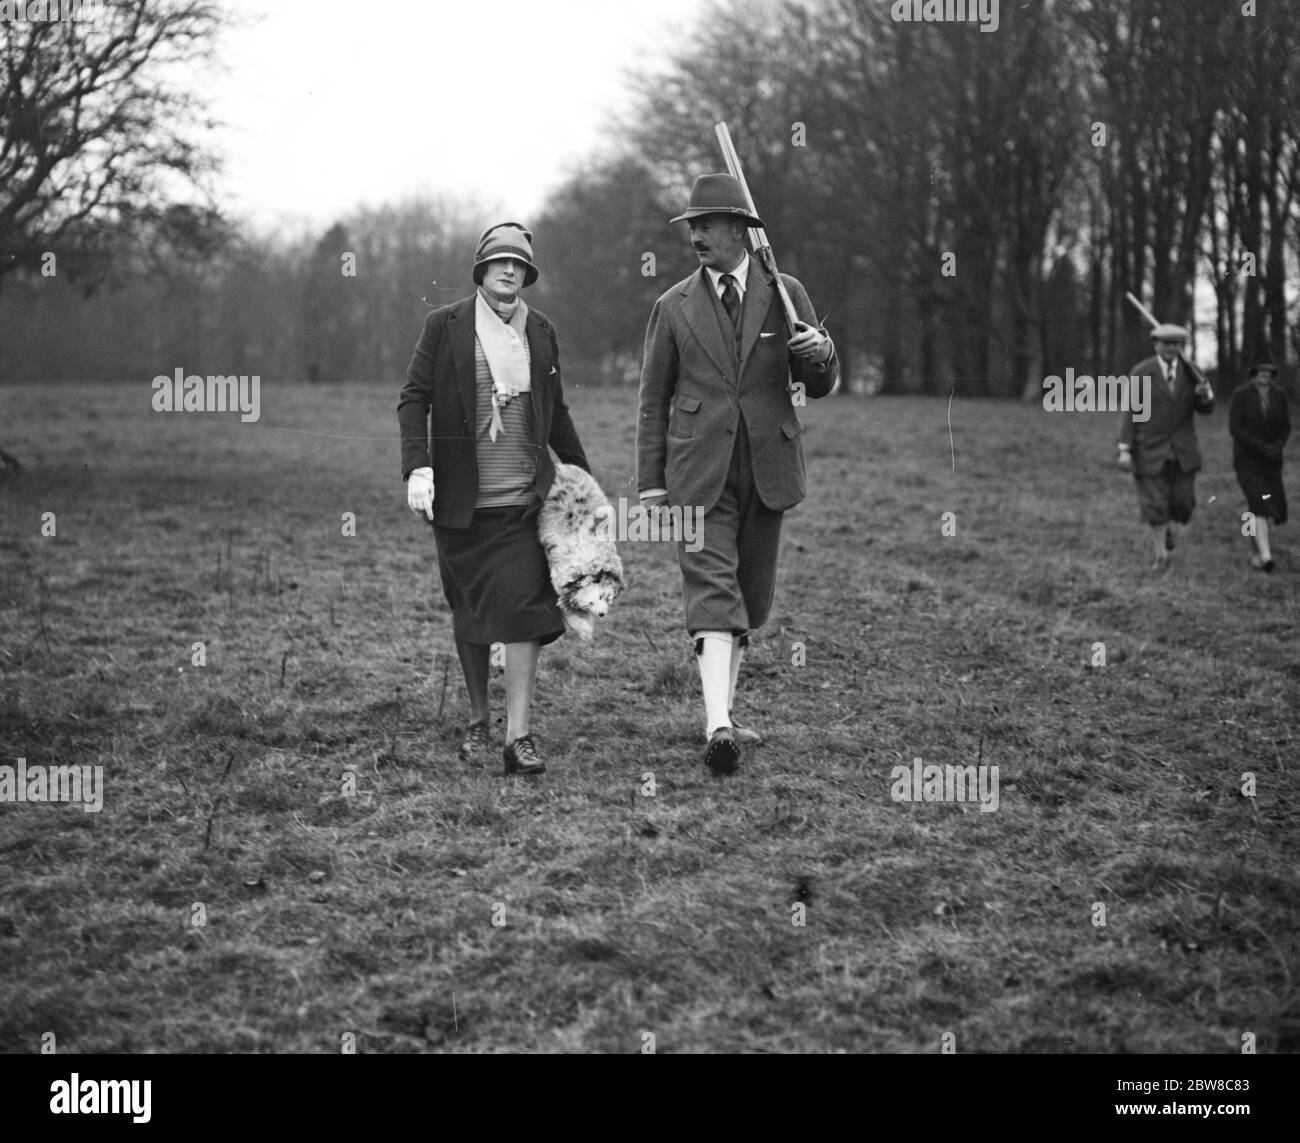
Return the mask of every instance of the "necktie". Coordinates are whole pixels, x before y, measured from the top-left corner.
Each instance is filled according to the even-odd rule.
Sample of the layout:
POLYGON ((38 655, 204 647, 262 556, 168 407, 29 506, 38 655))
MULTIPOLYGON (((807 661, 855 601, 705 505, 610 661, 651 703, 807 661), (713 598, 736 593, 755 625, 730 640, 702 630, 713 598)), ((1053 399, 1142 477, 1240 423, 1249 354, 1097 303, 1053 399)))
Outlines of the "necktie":
POLYGON ((1268 397, 1268 392, 1267 388, 1261 388, 1259 392, 1262 414, 1267 414, 1269 406, 1268 397))
POLYGON ((734 328, 738 326, 740 307, 740 298, 734 277, 730 274, 725 274, 721 276, 722 289, 721 300, 734 328))
POLYGON ((1176 364, 1171 362, 1168 366, 1167 377, 1167 381, 1171 394, 1176 393, 1176 364))

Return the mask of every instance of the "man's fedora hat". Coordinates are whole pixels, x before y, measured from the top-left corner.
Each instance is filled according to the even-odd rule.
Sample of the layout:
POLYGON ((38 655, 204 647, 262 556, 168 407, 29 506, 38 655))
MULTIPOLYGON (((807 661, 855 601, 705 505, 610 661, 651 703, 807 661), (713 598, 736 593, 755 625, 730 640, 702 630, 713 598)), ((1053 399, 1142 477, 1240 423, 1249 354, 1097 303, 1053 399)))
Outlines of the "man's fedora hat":
POLYGON ((486 263, 493 260, 510 258, 523 263, 526 267, 523 285, 527 287, 536 282, 539 272, 533 261, 531 242, 533 237, 532 232, 515 222, 502 222, 487 228, 480 237, 477 244, 473 269, 473 280, 476 285, 481 285, 486 263))
POLYGON ((726 214, 744 222, 747 226, 759 228, 764 226, 763 221, 747 209, 739 180, 729 174, 718 173, 698 176, 691 192, 687 210, 682 214, 670 219, 670 224, 709 214, 726 214))
POLYGON ((1266 372, 1270 372, 1275 375, 1279 372, 1277 365, 1273 362, 1269 353, 1265 352, 1256 356, 1252 362, 1249 371, 1252 376, 1259 373, 1266 372))
POLYGON ((1159 323, 1152 329, 1151 336, 1154 340, 1187 341, 1188 333, 1184 327, 1170 323, 1159 323))

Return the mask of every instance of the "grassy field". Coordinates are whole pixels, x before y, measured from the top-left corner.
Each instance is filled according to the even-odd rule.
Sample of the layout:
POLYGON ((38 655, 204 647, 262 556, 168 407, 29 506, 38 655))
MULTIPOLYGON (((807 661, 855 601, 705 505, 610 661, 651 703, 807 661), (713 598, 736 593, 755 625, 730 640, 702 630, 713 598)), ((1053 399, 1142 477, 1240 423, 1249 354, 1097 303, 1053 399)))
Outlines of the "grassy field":
MULTIPOLYGON (((703 721, 671 547, 624 544, 628 588, 591 645, 566 639, 543 652, 534 722, 550 772, 534 783, 456 761, 466 710, 427 528, 408 513, 398 470, 394 385, 360 388, 263 387, 261 420, 150 413, 148 388, 0 388, 4 444, 27 465, 0 493, 0 763, 103 765, 103 812, 50 804, 0 805, 0 1051, 34 1052, 52 1031, 60 1052, 337 1052, 350 1034, 361 1052, 603 1051, 717 1051, 937 1052, 949 1032, 957 1052, 1239 1052, 1246 1032, 1264 1053, 1300 1049, 1297 727, 1300 562, 1283 529, 1275 576, 1249 572, 1223 411, 1198 424, 1206 458, 1197 517, 1165 576, 1151 574, 1130 480, 1111 469, 1115 418, 964 400, 828 398, 806 409, 810 498, 787 519, 776 612, 753 646, 736 713, 768 734, 733 780, 712 779, 697 762, 703 721), (920 757, 928 764, 996 764, 999 807, 891 800, 891 769, 920 757)), ((570 388, 575 419, 607 493, 633 496, 634 392, 570 388)))

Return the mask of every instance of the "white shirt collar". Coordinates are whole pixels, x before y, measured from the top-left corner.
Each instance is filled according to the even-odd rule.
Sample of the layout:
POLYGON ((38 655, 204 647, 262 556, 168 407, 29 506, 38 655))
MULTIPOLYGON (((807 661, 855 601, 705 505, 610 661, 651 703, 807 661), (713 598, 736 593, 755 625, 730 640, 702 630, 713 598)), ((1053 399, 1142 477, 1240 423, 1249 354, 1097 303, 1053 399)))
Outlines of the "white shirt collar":
MULTIPOLYGON (((732 276, 736 281, 738 291, 742 299, 747 287, 747 277, 750 265, 750 256, 746 252, 739 266, 730 272, 732 276)), ((723 273, 711 267, 706 267, 706 271, 710 279, 715 295, 720 295, 721 289, 720 280, 723 273)))

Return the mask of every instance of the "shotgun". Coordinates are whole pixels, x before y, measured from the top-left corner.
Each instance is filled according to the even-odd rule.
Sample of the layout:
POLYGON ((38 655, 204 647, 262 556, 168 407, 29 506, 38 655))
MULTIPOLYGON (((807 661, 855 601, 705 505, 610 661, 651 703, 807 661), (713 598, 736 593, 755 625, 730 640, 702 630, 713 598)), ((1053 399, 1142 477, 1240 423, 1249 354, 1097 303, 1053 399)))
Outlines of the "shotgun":
POLYGON ((1152 328, 1159 324, 1157 320, 1154 316, 1140 301, 1132 292, 1126 292, 1126 298, 1138 311, 1146 320, 1152 328))
MULTIPOLYGON (((749 240, 757 256, 774 281, 782 304, 788 329, 793 337, 804 323, 799 319, 792 301, 778 271, 771 245, 763 227, 749 227, 748 232, 749 240)), ((742 171, 741 165, 725 122, 715 124, 715 130, 729 174, 736 178, 740 186, 747 210, 755 217, 759 217, 742 171)))
MULTIPOLYGON (((1147 309, 1133 293, 1126 292, 1126 298, 1146 320, 1153 330, 1159 323, 1151 311, 1147 309)), ((1190 372, 1201 384, 1205 384, 1211 398, 1214 396, 1207 380, 1186 356, 1185 352, 1180 348, 1179 356, 1190 372)))

